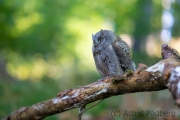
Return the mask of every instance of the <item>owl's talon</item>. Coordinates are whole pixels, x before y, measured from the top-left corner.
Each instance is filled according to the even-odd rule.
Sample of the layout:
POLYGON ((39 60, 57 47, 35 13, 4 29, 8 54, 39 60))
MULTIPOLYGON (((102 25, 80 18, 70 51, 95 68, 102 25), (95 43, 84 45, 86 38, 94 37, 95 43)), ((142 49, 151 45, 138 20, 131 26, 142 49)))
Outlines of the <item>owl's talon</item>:
POLYGON ((121 81, 126 80, 126 77, 122 75, 116 75, 118 76, 114 76, 111 80, 112 80, 112 83, 117 83, 121 81))
POLYGON ((125 73, 126 77, 128 77, 133 76, 134 72, 134 71, 127 69, 126 70, 126 75, 125 73))

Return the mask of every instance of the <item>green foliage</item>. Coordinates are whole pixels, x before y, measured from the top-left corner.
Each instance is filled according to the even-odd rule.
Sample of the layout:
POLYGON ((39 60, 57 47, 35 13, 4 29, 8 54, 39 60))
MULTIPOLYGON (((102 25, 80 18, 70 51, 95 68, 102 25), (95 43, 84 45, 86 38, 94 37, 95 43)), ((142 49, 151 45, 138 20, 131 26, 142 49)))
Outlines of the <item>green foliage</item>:
MULTIPOLYGON (((133 54, 133 60, 137 63, 142 62, 146 64, 150 64, 148 59, 149 55, 145 57, 141 54, 148 54, 144 52, 145 48, 146 38, 149 34, 156 35, 161 31, 161 17, 163 9, 160 1, 152 0, 154 1, 144 0, 145 1, 137 0, 120 1, 116 0, 107 1, 103 0, 94 2, 87 0, 88 1, 75 0, 71 1, 67 0, 66 1, 60 0, 38 0, 40 1, 32 0, 30 1, 26 0, 21 2, 6 0, 0 0, 0 9, 1 7, 0 16, 0 57, 6 60, 8 65, 7 67, 8 73, 20 79, 41 79, 45 75, 49 75, 49 73, 48 69, 53 66, 56 72, 51 73, 56 73, 59 71, 64 71, 64 68, 74 72, 72 69, 74 67, 78 71, 72 74, 77 75, 81 74, 83 67, 87 67, 86 72, 95 70, 91 50, 91 33, 96 32, 101 29, 109 29, 114 30, 117 35, 124 34, 131 35, 135 42, 133 50, 135 55, 135 58, 133 54), (30 74, 36 65, 32 62, 37 55, 43 62, 36 64, 43 64, 42 73, 41 77, 35 77, 39 75, 30 74), (27 76, 20 75, 16 70, 22 69, 26 72, 27 76), (143 61, 138 59, 144 57, 143 61)), ((178 4, 174 4, 175 13, 175 20, 179 16, 176 11, 178 4)), ((61 78, 63 76, 55 77, 55 75, 47 76, 53 79, 61 78)), ((174 29, 179 29, 176 25, 174 29)))
POLYGON ((2 97, 0 99, 0 118, 1 118, 7 115, 13 111, 21 107, 25 106, 29 106, 35 103, 50 99, 51 98, 55 97, 58 92, 62 91, 58 86, 55 81, 46 81, 38 83, 34 83, 26 81, 24 82, 9 82, 3 81, 5 82, 1 82, 0 87, 0 93, 2 97), (53 90, 52 88, 53 85, 53 90))
POLYGON ((148 65, 146 66, 151 66, 161 60, 161 58, 157 57, 153 56, 155 57, 151 57, 144 53, 139 54, 141 53, 136 53, 136 51, 133 55, 133 58, 131 58, 136 60, 135 63, 137 67, 139 63, 142 63, 148 65))
POLYGON ((179 25, 180 26, 179 20, 180 22, 180 17, 178 16, 180 16, 178 11, 180 10, 180 1, 178 1, 174 4, 173 5, 173 16, 175 16, 174 25, 172 31, 173 36, 178 37, 179 37, 180 29, 179 25))

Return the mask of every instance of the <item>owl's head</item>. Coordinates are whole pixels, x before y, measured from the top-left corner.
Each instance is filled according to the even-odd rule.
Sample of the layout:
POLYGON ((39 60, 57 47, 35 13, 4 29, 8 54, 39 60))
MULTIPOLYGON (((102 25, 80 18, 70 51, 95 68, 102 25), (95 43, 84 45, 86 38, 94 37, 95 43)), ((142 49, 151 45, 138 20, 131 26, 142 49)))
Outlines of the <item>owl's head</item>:
POLYGON ((115 41, 116 40, 116 36, 112 31, 108 30, 102 30, 102 29, 94 35, 92 34, 93 45, 96 46, 104 44, 106 42, 111 43, 115 41))

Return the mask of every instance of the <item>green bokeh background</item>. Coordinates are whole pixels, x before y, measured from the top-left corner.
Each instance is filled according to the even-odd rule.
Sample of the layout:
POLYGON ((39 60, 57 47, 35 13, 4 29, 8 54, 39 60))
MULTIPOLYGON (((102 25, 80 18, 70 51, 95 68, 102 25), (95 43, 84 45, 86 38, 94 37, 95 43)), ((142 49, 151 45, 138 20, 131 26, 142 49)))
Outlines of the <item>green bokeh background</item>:
MULTIPOLYGON (((113 31, 118 35, 125 35, 131 37, 132 58, 136 65, 139 63, 143 63, 148 66, 152 65, 161 60, 160 51, 160 47, 163 42, 160 37, 162 26, 161 17, 165 8, 162 5, 165 0, 101 0, 97 1, 87 0, 28 0, 0 0, 0 96, 0 119, 17 109, 23 106, 29 106, 35 103, 47 100, 53 98, 61 91, 72 88, 75 88, 89 84, 100 78, 95 66, 93 59, 91 47, 92 47, 91 35, 102 29, 109 29, 113 31), (150 44, 148 38, 153 38, 154 45, 150 44)), ((180 113, 174 104, 172 97, 168 90, 163 90, 163 91, 139 93, 128 94, 112 97, 105 100, 93 108, 87 111, 83 115, 84 119, 89 120, 97 119, 98 120, 112 120, 133 120, 154 119, 158 120, 171 119, 171 116, 121 116, 120 118, 111 116, 112 110, 118 110, 122 112, 126 111, 136 111, 141 110, 145 111, 149 110, 154 111, 161 110, 166 111, 175 112, 175 118, 180 120, 180 113)), ((178 41, 180 36, 180 27, 179 23, 180 15, 178 11, 180 10, 180 0, 173 0, 171 7, 172 14, 174 18, 174 24, 172 28, 172 40, 168 43, 172 44, 178 41)), ((60 114, 55 115, 45 118, 45 120, 64 120, 77 119, 78 109, 74 109, 60 114)))

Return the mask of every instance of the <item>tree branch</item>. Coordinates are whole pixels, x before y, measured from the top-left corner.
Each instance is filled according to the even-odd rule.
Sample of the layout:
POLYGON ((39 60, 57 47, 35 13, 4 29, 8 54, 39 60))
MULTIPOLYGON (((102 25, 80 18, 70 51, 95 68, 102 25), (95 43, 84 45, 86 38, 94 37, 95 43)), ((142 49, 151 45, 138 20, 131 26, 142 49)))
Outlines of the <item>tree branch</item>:
MULTIPOLYGON (((67 90, 63 92, 62 92, 57 96, 55 98, 26 107, 21 108, 18 110, 12 113, 3 119, 4 120, 24 120, 22 119, 31 120, 39 120, 51 115, 63 112, 74 108, 85 108, 86 105, 92 102, 114 96, 130 93, 140 92, 155 91, 162 90, 167 88, 166 85, 171 74, 172 68, 177 68, 175 67, 180 66, 180 62, 173 58, 166 58, 168 59, 161 60, 161 61, 145 70, 139 69, 135 72, 136 73, 128 72, 121 77, 123 79, 119 80, 113 79, 113 77, 109 77, 98 81, 80 88, 67 90)), ((84 109, 82 109, 80 113, 80 115, 83 110, 84 109)))

